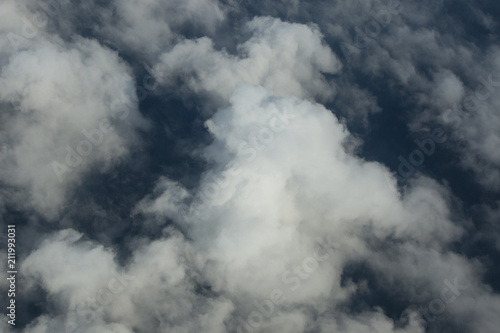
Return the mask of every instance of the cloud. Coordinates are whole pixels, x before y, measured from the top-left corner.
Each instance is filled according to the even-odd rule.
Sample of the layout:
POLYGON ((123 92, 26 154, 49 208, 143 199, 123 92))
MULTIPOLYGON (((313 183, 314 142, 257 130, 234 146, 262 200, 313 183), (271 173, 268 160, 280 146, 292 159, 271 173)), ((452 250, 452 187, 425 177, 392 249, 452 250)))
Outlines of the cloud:
POLYGON ((237 54, 233 55, 224 50, 216 50, 211 40, 207 37, 183 41, 161 56, 161 61, 154 70, 157 80, 172 88, 177 88, 179 81, 190 91, 206 93, 219 100, 227 100, 238 83, 244 83, 261 85, 281 95, 287 95, 324 100, 334 97, 335 91, 322 74, 336 74, 341 67, 340 62, 322 40, 322 36, 316 27, 312 25, 293 24, 269 17, 259 17, 245 24, 244 32, 253 36, 237 46, 237 54))
POLYGON ((152 55, 160 53, 173 42, 183 30, 191 29, 205 33, 213 32, 225 17, 224 10, 218 2, 213 0, 165 1, 150 0, 141 2, 133 0, 129 1, 112 3, 111 10, 115 11, 103 25, 100 32, 108 39, 138 54, 147 54, 152 55))
POLYGON ((82 239, 82 235, 68 228, 48 238, 37 249, 24 260, 21 268, 24 275, 30 283, 23 292, 28 292, 40 285, 50 296, 54 309, 46 315, 40 317, 30 325, 26 332, 47 332, 53 330, 68 332, 80 331, 85 332, 105 331, 114 332, 131 332, 138 329, 153 331, 160 328, 178 332, 194 332, 203 328, 210 332, 220 332, 224 321, 233 308, 231 302, 222 298, 214 299, 197 294, 195 289, 197 276, 195 262, 190 244, 185 242, 178 233, 172 232, 164 239, 139 246, 130 264, 126 270, 117 267, 115 253, 97 244, 82 239), (89 269, 94 273, 86 274, 89 269))
MULTIPOLYGON (((304 316, 306 322, 311 320, 308 309, 328 319, 328 314, 321 314, 325 306, 340 307, 360 286, 344 287, 341 282, 344 266, 354 260, 366 260, 383 276, 395 277, 399 274, 379 265, 393 263, 394 258, 382 248, 372 247, 373 240, 386 243, 390 237, 403 245, 396 247, 401 254, 401 264, 392 267, 402 267, 408 262, 421 262, 427 273, 417 276, 405 275, 406 281, 426 281, 437 287, 443 282, 436 276, 447 276, 449 269, 426 262, 430 251, 442 262, 446 261, 449 244, 462 236, 462 231, 450 220, 448 191, 430 179, 421 178, 402 196, 392 182, 388 187, 386 179, 391 177, 387 169, 378 163, 368 162, 346 153, 342 144, 350 135, 343 125, 323 106, 292 97, 279 97, 261 87, 240 85, 230 99, 231 107, 220 109, 206 124, 215 140, 206 150, 206 158, 215 163, 205 175, 198 189, 191 193, 180 185, 164 178, 158 186, 166 193, 144 200, 139 207, 144 213, 171 218, 185 231, 206 262, 203 274, 215 293, 234 296, 238 308, 245 309, 239 317, 267 332, 284 315, 304 316), (286 298, 275 310, 275 316, 261 321, 252 318, 252 299, 262 302, 269 299, 275 289, 283 291, 286 298), (324 263, 314 255, 325 237, 333 248, 324 263)), ((450 266, 461 271, 468 263, 456 255, 457 262, 450 266)), ((381 327, 392 326, 389 318, 381 327)), ((408 327, 408 332, 419 331, 416 327, 408 327)))
MULTIPOLYGON (((27 49, 13 54, 2 70, 0 78, 2 109, 2 147, 0 158, 4 167, 1 173, 2 181, 19 190, 19 195, 29 198, 19 201, 20 205, 26 204, 49 218, 55 217, 63 204, 65 196, 81 181, 81 177, 92 168, 103 170, 109 169, 118 157, 125 155, 140 143, 135 129, 144 128, 146 124, 137 111, 137 99, 134 89, 134 80, 128 68, 114 53, 91 40, 80 38, 70 45, 65 45, 57 39, 38 39, 27 49)), ((11 191, 14 201, 18 195, 11 191)))
MULTIPOLYGON (((371 254, 368 238, 383 239, 390 236, 440 251, 461 233, 447 218, 446 191, 425 178, 407 195, 401 198, 395 187, 387 185, 388 170, 379 164, 365 161, 345 153, 342 144, 350 134, 324 106, 293 97, 280 97, 261 87, 240 85, 230 100, 231 106, 218 111, 207 124, 216 141, 206 149, 206 156, 217 162, 194 193, 164 179, 157 190, 159 195, 142 202, 140 211, 172 218, 184 217, 176 221, 186 232, 186 238, 167 226, 163 238, 153 242, 138 238, 133 256, 124 269, 118 268, 113 253, 99 245, 80 240, 82 235, 68 229, 48 239, 24 261, 23 271, 57 300, 59 314, 40 318, 32 326, 33 331, 60 325, 83 325, 83 311, 95 303, 99 305, 92 321, 94 329, 154 329, 159 327, 175 331, 196 331, 203 327, 215 331, 241 329, 248 325, 266 331, 278 326, 302 332, 314 313, 325 319, 360 287, 352 285, 344 286, 341 282, 343 267, 352 260, 375 259, 381 263, 387 262, 383 254, 371 254), (272 315, 257 315, 255 303, 267 306, 277 289, 283 294, 282 302, 273 306, 272 315), (216 178, 228 172, 216 195, 208 196, 204 189, 210 184, 210 174, 216 178), (250 137, 266 128, 270 131, 266 141, 252 141, 250 137), (193 199, 189 214, 180 215, 181 201, 193 199), (119 276, 128 276, 125 288, 117 288, 119 276), (88 265, 93 266, 93 274, 84 274, 88 265), (423 227, 422 219, 431 222, 423 227), (197 291, 201 287, 208 293, 197 291), (112 328, 113 322, 121 325, 112 328)), ((352 317, 343 314, 328 325, 336 325, 341 331, 350 332, 365 325, 379 330, 394 324, 380 313, 372 319, 366 314, 352 317)), ((408 326, 403 332, 419 332, 418 327, 408 326)), ((402 254, 405 261, 411 254, 402 254)))
MULTIPOLYGON (((405 99, 409 128, 415 134, 425 131, 429 127, 445 123, 453 138, 447 142, 449 147, 460 154, 461 167, 475 171, 477 181, 486 189, 497 191, 500 185, 497 156, 493 149, 497 141, 498 120, 496 114, 498 74, 498 50, 494 44, 480 41, 476 33, 467 29, 468 25, 476 25, 491 35, 498 28, 488 19, 487 4, 476 6, 460 2, 454 11, 445 11, 450 2, 441 1, 418 3, 384 1, 347 5, 342 1, 337 3, 338 11, 326 11, 324 4, 314 11, 317 21, 327 39, 339 43, 344 60, 364 76, 382 82, 396 94, 405 99)), ((349 118, 356 117, 356 113, 350 112, 349 118)))

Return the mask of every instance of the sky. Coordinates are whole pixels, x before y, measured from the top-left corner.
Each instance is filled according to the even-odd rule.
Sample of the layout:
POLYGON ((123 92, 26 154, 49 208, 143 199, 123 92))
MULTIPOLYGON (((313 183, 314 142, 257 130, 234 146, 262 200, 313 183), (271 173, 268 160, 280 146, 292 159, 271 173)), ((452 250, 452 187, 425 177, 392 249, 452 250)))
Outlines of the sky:
POLYGON ((3 0, 0 5, 0 245, 1 332, 46 333, 131 333, 170 332, 244 333, 259 332, 324 333, 497 333, 500 322, 500 86, 500 3, 490 0, 278 0, 274 1, 200 0, 82 0, 3 0), (9 321, 8 233, 9 225, 15 225, 16 268, 15 327, 9 321))

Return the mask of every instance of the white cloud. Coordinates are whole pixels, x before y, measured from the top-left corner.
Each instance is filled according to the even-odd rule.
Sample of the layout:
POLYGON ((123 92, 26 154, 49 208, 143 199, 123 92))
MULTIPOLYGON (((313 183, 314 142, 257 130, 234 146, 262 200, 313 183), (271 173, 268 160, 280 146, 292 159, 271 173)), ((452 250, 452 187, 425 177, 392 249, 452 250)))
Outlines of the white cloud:
POLYGON ((162 52, 176 39, 181 31, 187 27, 191 29, 203 31, 204 33, 213 32, 221 21, 225 19, 224 10, 217 1, 209 0, 192 0, 184 1, 178 0, 166 1, 150 0, 144 1, 130 0, 128 1, 120 1, 113 4, 114 14, 109 16, 100 31, 104 36, 119 45, 136 53, 141 57, 147 55, 146 59, 162 52), (112 16, 116 15, 117 19, 112 16))
MULTIPOLYGON (((355 285, 341 286, 342 267, 351 260, 372 259, 381 266, 387 261, 382 254, 371 254, 367 241, 371 236, 382 240, 391 235, 441 252, 460 233, 447 218, 446 191, 429 180, 423 180, 409 193, 401 198, 395 188, 387 184, 388 171, 379 164, 366 162, 344 152, 342 143, 350 134, 324 106, 292 97, 279 97, 260 87, 241 85, 233 94, 230 107, 219 110, 207 124, 216 141, 206 149, 208 158, 214 158, 216 164, 212 172, 216 179, 231 166, 232 172, 214 196, 207 197, 205 189, 211 181, 206 178, 195 193, 185 190, 171 181, 163 179, 155 197, 146 199, 139 207, 141 211, 174 218, 187 232, 187 239, 169 228, 160 240, 152 242, 138 241, 132 259, 124 269, 118 269, 113 253, 98 245, 80 241, 81 235, 71 230, 63 231, 47 240, 24 261, 22 270, 41 284, 56 300, 61 313, 39 318, 32 326, 33 332, 44 332, 58 325, 88 326, 87 332, 97 329, 152 330, 156 327, 176 332, 195 332, 203 328, 215 332, 243 329, 246 321, 265 333, 279 327, 299 332, 309 325, 312 311, 318 313, 321 322, 336 313, 335 308, 358 289, 355 285), (256 302, 267 307, 276 290, 282 291, 282 301, 272 307, 271 315, 256 317, 256 302), (82 321, 82 309, 88 309, 89 299, 107 304, 98 307, 90 326, 82 321), (115 288, 117 276, 128 276, 126 287, 105 299, 101 290, 115 288), (273 131, 266 141, 254 141, 250 147, 252 133, 260 133, 263 127, 273 131), (181 201, 193 200, 191 211, 180 220, 181 201), (196 290, 196 286, 209 286, 209 295, 196 290), (245 152, 240 149, 243 142, 248 142, 245 152), (88 274, 86 265, 92 266, 92 274, 88 274), (120 327, 112 328, 113 323, 120 323, 120 327), (221 156, 230 156, 223 163, 221 156)), ((393 327, 392 321, 381 314, 349 318, 338 312, 331 324, 343 332, 354 332, 359 326, 382 330, 393 327)), ((393 332, 420 332, 417 325, 393 332)), ((432 271, 440 272, 440 267, 428 267, 432 271)), ((402 261, 411 255, 403 252, 402 261)), ((424 255, 417 259, 425 262, 424 255)))
MULTIPOLYGON (((404 196, 399 194, 393 184, 388 186, 387 179, 391 177, 386 169, 377 163, 366 162, 345 152, 342 144, 349 134, 330 112, 320 105, 291 97, 279 97, 260 87, 240 85, 231 98, 231 106, 220 110, 206 124, 216 141, 206 149, 207 155, 216 165, 207 173, 198 190, 190 194, 179 185, 165 180, 160 181, 166 194, 145 200, 140 206, 144 212, 171 217, 186 230, 197 252, 201 254, 204 275, 215 292, 232 296, 243 311, 239 316, 245 319, 252 314, 252 299, 267 300, 275 289, 283 290, 286 300, 274 310, 276 316, 260 324, 261 331, 267 331, 279 317, 297 311, 308 319, 308 308, 321 312, 327 304, 334 307, 347 299, 356 288, 341 286, 341 275, 345 264, 352 260, 373 260, 372 266, 385 274, 397 276, 407 261, 421 263, 426 273, 418 276, 404 275, 410 283, 421 280, 439 286, 442 282, 437 276, 446 277, 450 270, 461 270, 469 264, 459 256, 449 269, 427 262, 427 249, 436 255, 436 260, 446 262, 448 245, 462 236, 461 230, 450 220, 448 191, 429 179, 419 178, 404 196), (394 263, 385 253, 372 252, 368 241, 373 238, 383 241, 390 237, 417 249, 409 251, 402 245, 400 265, 390 266, 398 271, 393 272, 379 265, 394 263), (320 240, 327 237, 335 247, 324 262, 314 258, 320 240), (280 118, 287 119, 278 126, 271 125, 280 118), (258 134, 267 132, 266 140, 259 139, 258 134), (191 206, 182 208, 190 200, 191 206)), ((369 324, 382 330, 393 325, 388 318, 381 324, 369 324)), ((403 332, 420 332, 416 327, 409 327, 403 332)))
POLYGON ((177 85, 180 79, 190 91, 210 94, 217 99, 227 100, 237 84, 242 83, 261 85, 281 95, 292 95, 305 98, 327 100, 335 95, 335 91, 322 74, 336 74, 341 66, 340 62, 327 46, 323 43, 321 34, 315 26, 287 23, 270 17, 258 17, 246 24, 246 32, 253 36, 237 47, 238 55, 233 55, 224 50, 216 50, 211 40, 205 37, 194 40, 186 40, 179 43, 171 50, 162 55, 160 64, 155 67, 155 73, 158 81, 178 90, 177 85))
POLYGON ((66 194, 80 181, 82 176, 92 167, 104 170, 110 167, 118 157, 125 155, 139 142, 134 130, 146 124, 137 111, 134 81, 127 66, 112 52, 100 46, 97 42, 80 38, 71 45, 64 45, 59 39, 35 39, 29 48, 12 55, 0 74, 0 98, 3 110, 0 159, 4 166, 0 176, 2 181, 21 190, 19 194, 26 199, 17 198, 21 206, 28 205, 49 218, 54 218, 63 203, 66 194))

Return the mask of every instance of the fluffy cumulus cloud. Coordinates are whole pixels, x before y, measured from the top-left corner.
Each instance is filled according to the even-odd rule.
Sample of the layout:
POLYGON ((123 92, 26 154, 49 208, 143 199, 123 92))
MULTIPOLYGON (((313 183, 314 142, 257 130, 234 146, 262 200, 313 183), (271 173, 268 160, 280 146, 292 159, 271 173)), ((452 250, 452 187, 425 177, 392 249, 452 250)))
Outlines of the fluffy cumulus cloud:
MULTIPOLYGON (((242 312, 241 330, 271 331, 279 317, 289 315, 303 320, 300 327, 295 321, 280 327, 288 331, 304 332, 311 323, 313 314, 326 320, 336 316, 335 310, 362 287, 355 284, 342 285, 342 268, 351 261, 370 261, 374 269, 384 272, 394 279, 409 281, 408 291, 413 283, 427 283, 438 290, 449 275, 477 282, 473 270, 462 257, 449 253, 449 244, 461 236, 462 230, 451 221, 446 190, 429 179, 420 179, 409 192, 400 196, 387 169, 377 163, 366 162, 346 152, 342 144, 350 136, 343 125, 323 106, 295 98, 279 97, 262 88, 246 85, 237 87, 230 101, 231 107, 218 111, 206 124, 216 141, 206 149, 206 156, 217 164, 209 171, 196 192, 192 193, 165 178, 157 186, 166 192, 162 195, 142 202, 139 209, 153 216, 163 215, 177 221, 204 254, 204 262, 209 263, 205 273, 213 291, 234 297, 242 312), (371 242, 382 242, 391 237, 402 267, 410 260, 419 264, 410 271, 389 270, 395 259, 381 248, 373 248, 371 242), (269 319, 253 312, 263 304, 269 319), (269 303, 270 299, 280 296, 279 302, 269 303), (414 274, 419 267, 426 274, 414 274), (437 276, 428 277, 430 270, 437 276), (454 264, 443 264, 452 259, 454 264)), ((344 315, 328 325, 338 325, 337 331, 354 332, 358 326, 383 331, 394 326, 394 322, 378 313, 362 313, 354 319, 344 315)), ((422 330, 416 318, 406 329, 409 333, 422 330)))
MULTIPOLYGON (((499 11, 487 1, 474 3, 386 1, 294 1, 242 3, 234 1, 86 1, 73 5, 67 1, 7 1, 0 4, 0 220, 3 226, 17 224, 17 328, 8 316, 0 317, 1 332, 51 333, 228 332, 323 332, 358 333, 497 332, 500 298, 495 265, 500 261, 498 236, 500 161, 498 156, 500 64, 495 43, 499 32, 493 14, 499 11), (90 217, 98 213, 104 216, 97 222, 90 217)), ((1 292, 11 287, 6 271, 0 273, 1 292)), ((4 250, 0 260, 8 260, 4 250)))
POLYGON ((112 4, 112 13, 104 19, 114 19, 117 24, 109 24, 109 21, 104 23, 99 29, 101 33, 115 43, 119 43, 128 49, 141 54, 145 52, 151 56, 160 52, 174 40, 179 37, 179 33, 185 29, 190 29, 209 33, 214 32, 225 16, 223 6, 216 1, 211 0, 167 1, 140 1, 133 0, 129 1, 120 1, 112 4))
POLYGON ((63 202, 65 194, 84 172, 93 166, 103 169, 109 168, 115 159, 125 154, 136 144, 138 139, 134 132, 135 128, 144 124, 137 111, 133 79, 126 65, 118 59, 117 55, 91 40, 80 39, 71 45, 64 45, 57 40, 42 40, 29 48, 14 54, 3 68, 0 79, 1 90, 0 97, 3 103, 2 128, 2 180, 12 186, 28 191, 29 205, 46 214, 51 216, 63 202))
POLYGON ((178 89, 179 80, 186 85, 189 92, 208 93, 222 100, 227 100, 236 84, 241 82, 263 86, 279 94, 326 100, 335 95, 335 89, 330 86, 323 74, 335 74, 340 70, 341 64, 329 47, 324 44, 321 34, 316 27, 299 24, 293 24, 269 17, 258 17, 247 23, 244 29, 246 34, 250 34, 250 38, 236 47, 238 53, 234 55, 224 50, 216 50, 211 39, 204 37, 199 39, 182 41, 171 50, 161 56, 161 61, 154 70, 159 81, 178 89))
POLYGON ((195 267, 189 264, 193 260, 191 247, 177 232, 172 232, 167 239, 139 246, 133 259, 127 269, 119 269, 114 261, 114 253, 97 244, 81 240, 82 235, 72 230, 63 230, 56 235, 48 239, 40 245, 39 250, 28 257, 23 264, 26 275, 44 287, 55 299, 55 313, 49 313, 31 323, 26 331, 31 332, 65 331, 70 332, 112 332, 155 331, 161 327, 163 331, 192 332, 203 330, 214 332, 222 331, 224 321, 233 308, 231 302, 222 298, 212 299, 196 294, 195 290, 197 277, 195 267), (47 257, 52 257, 50 265, 44 261, 47 257), (93 274, 86 274, 87 269, 92 269, 93 274), (64 315, 58 313, 65 308, 64 315))

